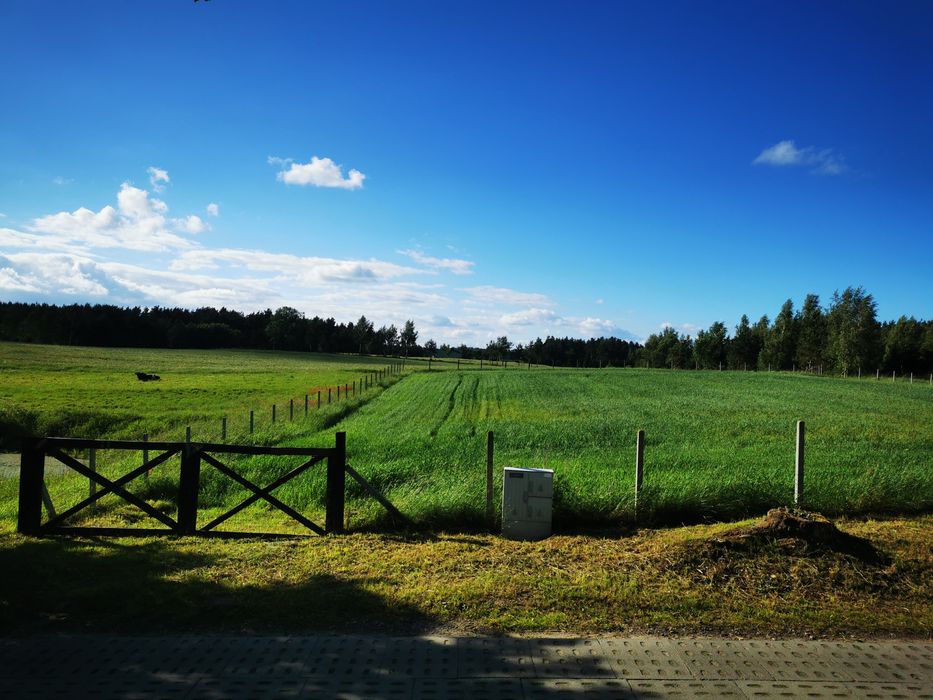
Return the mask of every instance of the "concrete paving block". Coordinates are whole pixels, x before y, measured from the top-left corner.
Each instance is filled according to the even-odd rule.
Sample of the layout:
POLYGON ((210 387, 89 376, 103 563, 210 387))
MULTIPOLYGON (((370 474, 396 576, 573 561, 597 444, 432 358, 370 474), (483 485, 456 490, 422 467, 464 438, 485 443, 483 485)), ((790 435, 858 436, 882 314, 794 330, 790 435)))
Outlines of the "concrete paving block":
POLYGON ((301 697, 301 692, 305 683, 305 679, 281 678, 220 677, 200 679, 186 700, 253 700, 296 699, 301 697))
POLYGON ((616 677, 610 657, 595 639, 567 638, 539 638, 530 640, 530 649, 536 676, 547 678, 585 678, 616 677))
POLYGON ((601 679, 597 678, 583 679, 561 678, 563 679, 522 679, 522 685, 525 700, 559 700, 563 698, 585 698, 589 700, 635 700, 635 695, 627 681, 619 679, 601 679))
POLYGON ((929 685, 923 685, 908 683, 885 683, 854 683, 849 685, 854 697, 864 700, 930 700, 933 696, 933 692, 929 685))
POLYGON ((692 675, 682 660, 673 641, 654 638, 599 638, 599 645, 609 657, 617 676, 628 679, 691 679, 692 675))
POLYGON ((53 699, 70 700, 182 700, 189 697, 190 692, 194 686, 194 681, 172 682, 151 678, 143 678, 128 674, 122 674, 115 677, 97 678, 84 675, 75 675, 68 677, 48 677, 0 679, 0 698, 14 700, 48 700, 53 699))
POLYGON ((752 656, 762 662, 774 679, 778 681, 811 681, 832 683, 852 680, 851 675, 844 665, 816 648, 812 642, 787 640, 741 641, 742 646, 750 652, 752 656))
POLYGON ((743 642, 728 640, 678 640, 675 645, 681 658, 694 678, 708 680, 727 680, 731 679, 754 680, 773 680, 773 676, 769 668, 771 657, 762 650, 747 647, 743 642))
POLYGON ((385 678, 362 679, 312 678, 307 679, 300 696, 302 700, 409 700, 412 696, 412 690, 413 680, 405 678, 385 678))
POLYGON ((735 682, 718 680, 708 681, 693 680, 689 681, 655 680, 634 680, 629 682, 636 698, 647 700, 657 700, 661 698, 694 699, 725 698, 740 698, 744 700, 745 696, 735 682))
POLYGON ((513 637, 465 637, 458 640, 458 665, 460 678, 520 677, 535 677, 535 669, 532 661, 530 644, 527 640, 513 637))
POLYGON ((431 678, 415 680, 412 698, 416 700, 516 700, 523 697, 523 691, 520 679, 506 678, 478 678, 458 679, 431 678))
POLYGON ((806 698, 827 699, 847 699, 856 697, 845 683, 834 682, 802 681, 738 681, 737 684, 749 700, 769 700, 806 698))
POLYGON ((913 653, 909 646, 894 643, 852 642, 820 642, 817 647, 821 653, 840 663, 853 680, 872 683, 885 682, 903 683, 908 682, 927 682, 930 678, 930 662, 922 655, 913 653))
POLYGON ((457 640, 451 637, 435 636, 418 636, 420 637, 391 638, 383 652, 381 663, 384 675, 401 675, 412 677, 456 678, 458 666, 457 640))

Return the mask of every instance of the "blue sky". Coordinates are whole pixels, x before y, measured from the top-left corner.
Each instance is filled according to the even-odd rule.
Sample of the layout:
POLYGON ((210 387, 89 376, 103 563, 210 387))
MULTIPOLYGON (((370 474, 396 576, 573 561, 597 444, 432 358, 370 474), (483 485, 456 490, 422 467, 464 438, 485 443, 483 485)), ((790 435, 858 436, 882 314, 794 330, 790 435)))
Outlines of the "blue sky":
POLYGON ((0 298, 32 301, 228 307, 246 310, 292 305, 307 313, 354 321, 363 312, 379 325, 413 318, 425 339, 482 344, 503 332, 518 343, 542 335, 645 337, 668 323, 691 334, 718 319, 733 327, 741 314, 774 316, 788 296, 798 305, 809 291, 828 302, 833 290, 861 284, 877 298, 880 318, 933 317, 933 4, 928 2, 558 3, 250 3, 231 0, 85 3, 7 0, 0 5, 0 96, 0 298))

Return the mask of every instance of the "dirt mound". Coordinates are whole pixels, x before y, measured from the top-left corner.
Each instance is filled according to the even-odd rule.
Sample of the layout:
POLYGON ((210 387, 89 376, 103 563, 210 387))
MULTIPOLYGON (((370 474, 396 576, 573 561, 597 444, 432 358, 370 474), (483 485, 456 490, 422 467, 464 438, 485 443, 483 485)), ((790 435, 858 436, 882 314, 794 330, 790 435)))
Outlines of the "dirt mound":
POLYGON ((820 514, 796 509, 778 508, 769 511, 759 524, 727 531, 710 540, 711 545, 722 548, 754 550, 763 546, 776 544, 782 548, 792 550, 798 554, 818 554, 822 552, 834 552, 851 555, 866 562, 883 563, 884 558, 867 539, 854 536, 841 531, 828 519, 820 514))

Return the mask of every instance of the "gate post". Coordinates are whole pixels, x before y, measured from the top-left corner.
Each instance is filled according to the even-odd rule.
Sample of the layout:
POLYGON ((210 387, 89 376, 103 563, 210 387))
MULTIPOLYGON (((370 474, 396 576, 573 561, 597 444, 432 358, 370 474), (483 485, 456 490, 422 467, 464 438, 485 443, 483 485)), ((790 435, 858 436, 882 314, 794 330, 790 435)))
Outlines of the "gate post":
POLYGON ((197 529, 197 516, 200 466, 200 448, 189 443, 185 443, 182 454, 178 501, 178 525, 180 534, 194 534, 197 529))
POLYGON ((337 432, 334 451, 327 459, 326 512, 325 529, 328 534, 339 533, 343 531, 344 517, 345 493, 346 432, 337 432))
POLYGON ((19 494, 18 523, 17 529, 19 533, 29 535, 38 534, 41 525, 42 509, 42 490, 44 478, 44 464, 45 458, 44 451, 38 447, 39 440, 33 437, 23 437, 21 445, 21 456, 19 494))

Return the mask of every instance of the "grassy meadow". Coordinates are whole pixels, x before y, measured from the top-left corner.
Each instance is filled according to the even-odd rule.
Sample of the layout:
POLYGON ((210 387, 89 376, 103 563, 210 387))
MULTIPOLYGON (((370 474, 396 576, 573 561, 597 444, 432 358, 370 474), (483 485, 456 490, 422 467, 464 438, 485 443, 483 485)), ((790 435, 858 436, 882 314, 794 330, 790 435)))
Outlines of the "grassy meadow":
MULTIPOLYGON (((408 516, 426 527, 454 529, 481 526, 485 510, 485 431, 494 431, 497 479, 503 466, 531 466, 555 469, 555 520, 558 528, 616 525, 634 521, 633 466, 635 431, 646 430, 645 485, 638 503, 638 522, 667 524, 748 517, 792 501, 795 421, 807 421, 806 507, 829 514, 928 512, 933 504, 933 389, 926 384, 762 373, 608 369, 599 370, 496 368, 479 371, 476 365, 434 362, 430 373, 424 363, 410 362, 404 375, 390 377, 366 393, 303 416, 303 396, 323 387, 346 383, 386 364, 386 359, 265 352, 121 350, 0 344, 0 397, 7 422, 32 410, 37 433, 121 438, 182 439, 185 424, 193 424, 193 440, 218 441, 220 416, 229 415, 228 441, 329 447, 337 430, 347 432, 348 461, 408 516), (280 419, 274 426, 258 410, 278 401, 280 419), (132 374, 138 370, 162 375, 161 382, 141 383, 132 374), (257 409, 257 433, 245 433, 249 408, 257 409), (287 398, 296 398, 296 421, 287 421, 287 398)), ((321 522, 324 502, 324 469, 315 469, 275 491, 278 497, 321 522)), ((202 469, 202 523, 242 500, 247 492, 208 466, 202 469)), ((347 520, 351 530, 385 525, 385 511, 348 480, 347 520)), ((177 479, 177 462, 169 462, 133 488, 168 511, 177 479)), ((229 529, 297 530, 283 515, 257 503, 227 522, 229 529)), ((297 459, 231 458, 229 464, 262 485, 295 466, 297 459)), ((55 504, 73 504, 87 493, 87 481, 68 472, 48 470, 47 483, 55 504)), ((110 494, 86 523, 151 522, 110 494)), ((16 478, 0 478, 0 518, 11 528, 16 508, 16 478)), ((100 454, 97 461, 102 473, 117 477, 141 455, 100 454)))

